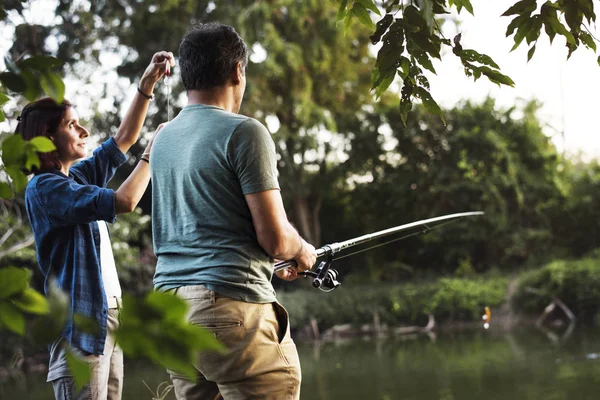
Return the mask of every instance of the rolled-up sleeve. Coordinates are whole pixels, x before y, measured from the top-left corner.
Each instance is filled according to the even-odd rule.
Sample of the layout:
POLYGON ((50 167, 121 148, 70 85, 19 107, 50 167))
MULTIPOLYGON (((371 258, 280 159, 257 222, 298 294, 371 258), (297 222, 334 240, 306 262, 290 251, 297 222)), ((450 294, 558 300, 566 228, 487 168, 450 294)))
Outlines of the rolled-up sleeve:
POLYGON ((35 193, 40 203, 50 218, 60 225, 69 225, 87 223, 98 220, 113 222, 116 216, 115 211, 115 198, 113 190, 93 185, 85 185, 79 184, 72 179, 59 175, 50 174, 39 178, 36 183, 35 193))
POLYGON ((85 181, 96 186, 105 187, 113 176, 117 168, 123 164, 127 160, 127 156, 121 151, 112 136, 93 152, 92 157, 86 159, 76 164, 70 168, 71 175, 77 175, 85 181))

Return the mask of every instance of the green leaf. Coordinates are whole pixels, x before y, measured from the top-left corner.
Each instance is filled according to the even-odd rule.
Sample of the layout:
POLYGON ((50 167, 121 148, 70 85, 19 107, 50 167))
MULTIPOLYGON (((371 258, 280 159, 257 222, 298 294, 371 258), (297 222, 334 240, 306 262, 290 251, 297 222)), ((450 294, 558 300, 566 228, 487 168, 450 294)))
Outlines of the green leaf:
POLYGON ((472 62, 479 62, 479 63, 492 66, 494 68, 499 69, 500 67, 488 56, 484 54, 481 54, 474 50, 465 49, 460 52, 460 56, 461 60, 472 62))
POLYGON ((409 98, 409 100, 401 99, 399 107, 400 111, 401 119, 404 125, 405 127, 406 125, 408 113, 412 108, 412 102, 409 98))
POLYGON ((50 152, 56 150, 56 147, 52 141, 46 137, 41 136, 37 136, 30 140, 28 143, 33 146, 36 150, 36 151, 44 153, 46 152, 50 152))
POLYGON ((69 370, 73 377, 75 387, 77 391, 80 391, 85 385, 89 383, 91 375, 90 368, 89 364, 84 360, 70 348, 66 347, 66 353, 67 365, 69 370))
POLYGON ((390 26, 393 21, 393 16, 390 14, 386 14, 381 20, 377 22, 375 32, 370 37, 371 43, 374 44, 378 43, 383 35, 387 30, 390 26))
POLYGON ((12 199, 13 197, 13 192, 11 187, 8 183, 4 182, 0 182, 0 198, 5 199, 12 199))
POLYGON ((427 31, 422 31, 414 33, 407 33, 407 42, 409 39, 416 45, 425 52, 436 58, 440 59, 440 47, 430 39, 434 38, 424 33, 427 31))
POLYGON ((526 34, 526 38, 527 44, 531 44, 532 42, 537 40, 539 37, 542 25, 542 20, 540 16, 541 15, 535 15, 531 20, 531 24, 530 28, 526 34))
POLYGON ((516 14, 530 14, 537 9, 537 5, 536 0, 523 0, 516 3, 501 15, 504 16, 508 16, 516 14))
POLYGON ((441 4, 436 1, 433 1, 432 6, 432 12, 435 14, 449 14, 449 11, 445 9, 445 1, 442 3, 441 4))
POLYGON ((0 108, 0 122, 1 122, 5 121, 6 117, 5 119, 5 115, 4 113, 0 108))
POLYGON ((362 4, 358 3, 354 3, 352 10, 353 15, 355 15, 363 25, 367 26, 369 29, 373 30, 375 29, 375 25, 372 20, 367 10, 362 4))
POLYGON ((529 50, 527 56, 527 61, 529 62, 533 56, 535 52, 536 48, 536 45, 533 45, 529 50))
POLYGON ((446 124, 445 119, 441 109, 437 103, 426 89, 422 87, 417 87, 417 93, 423 104, 428 111, 436 115, 440 116, 440 117, 445 126, 446 124))
POLYGON ((19 62, 18 65, 22 68, 28 68, 37 70, 41 71, 49 69, 54 67, 63 65, 64 63, 63 61, 55 57, 47 56, 33 56, 19 62))
POLYGON ((187 311, 188 307, 187 303, 180 298, 170 293, 162 292, 152 292, 146 297, 146 302, 148 305, 161 312, 165 321, 175 321, 179 320, 183 321, 187 311))
POLYGON ((35 100, 42 95, 42 88, 40 83, 40 79, 32 72, 28 70, 23 70, 21 76, 25 83, 26 87, 24 94, 27 99, 31 102, 35 100))
POLYGON ((400 56, 400 67, 398 71, 398 72, 402 79, 403 80, 407 77, 410 71, 410 60, 407 58, 402 56, 401 58, 400 56))
POLYGON ((10 301, 19 309, 24 312, 41 315, 49 313, 49 306, 47 301, 45 297, 41 294, 32 288, 28 287, 23 291, 21 295, 11 298, 10 301))
POLYGON ((384 93, 394 80, 396 72, 395 70, 392 70, 392 72, 383 77, 379 83, 377 84, 375 92, 376 98, 379 98, 384 93))
POLYGON ((399 60, 403 51, 403 39, 402 32, 397 30, 388 32, 384 37, 383 44, 377 55, 376 65, 384 74, 388 71, 397 68, 399 60))
POLYGON ((201 350, 223 350, 223 346, 218 342, 210 331, 188 323, 186 319, 187 307, 187 302, 169 293, 156 292, 147 295, 143 300, 129 295, 123 295, 123 307, 121 315, 121 325, 117 333, 117 339, 126 355, 131 356, 142 355, 168 368, 176 370, 190 376, 195 372, 191 367, 194 354, 201 350))
POLYGON ((474 16, 474 12, 473 7, 470 1, 471 0, 462 0, 462 3, 464 7, 470 14, 474 16))
POLYGON ((519 23, 518 19, 521 17, 517 17, 513 19, 508 26, 506 31, 505 36, 508 37, 513 34, 519 23))
POLYGON ((467 11, 473 15, 474 15, 473 10, 472 4, 471 4, 470 0, 449 0, 448 3, 450 6, 455 5, 457 9, 458 13, 460 13, 463 7, 467 9, 467 11))
POLYGON ((0 74, 0 82, 9 89, 15 92, 21 93, 25 91, 26 87, 25 83, 21 76, 13 72, 4 72, 0 74))
POLYGON ((552 31, 565 37, 568 44, 575 45, 575 38, 572 33, 568 31, 564 25, 556 18, 556 16, 547 17, 547 18, 544 22, 546 25, 546 31, 548 31, 547 25, 550 25, 552 31))
POLYGON ((10 100, 10 97, 5 94, 0 92, 0 106, 3 105, 10 100))
POLYGON ((14 191, 17 193, 21 192, 26 186, 28 182, 27 177, 21 170, 21 167, 7 166, 6 171, 12 180, 13 186, 14 191))
POLYGON ((583 20, 583 15, 580 10, 578 6, 576 1, 570 0, 572 1, 567 1, 563 2, 563 8, 565 20, 570 28, 571 32, 576 32, 580 31, 583 20))
POLYGON ((596 20, 596 16, 594 12, 594 5, 592 1, 593 0, 578 0, 578 4, 581 11, 586 18, 588 23, 594 22, 596 20))
POLYGON ((342 0, 339 7, 336 20, 339 22, 347 16, 347 8, 348 0, 342 0))
POLYGON ((95 319, 78 314, 73 315, 73 323, 80 331, 91 334, 95 334, 99 331, 99 327, 97 322, 95 319))
POLYGON ((352 15, 354 15, 350 12, 348 12, 345 17, 344 20, 344 32, 348 32, 348 31, 352 25, 353 20, 352 15))
POLYGON ((594 51, 596 51, 596 44, 592 36, 586 32, 582 31, 578 34, 581 40, 586 46, 594 51))
POLYGON ((376 14, 380 16, 381 16, 381 12, 380 11, 374 3, 373 1, 369 0, 355 0, 355 2, 357 2, 363 5, 366 9, 370 10, 376 14))
POLYGON ((600 66, 600 55, 597 60, 598 65, 600 66))
POLYGON ((63 329, 66 321, 70 314, 69 307, 69 296, 58 287, 53 279, 50 283, 47 298, 49 309, 48 314, 43 318, 35 319, 32 332, 37 343, 48 343, 56 339, 63 329))
POLYGON ((488 67, 483 66, 478 69, 489 79, 489 80, 499 85, 503 84, 509 86, 514 87, 514 83, 511 78, 503 74, 496 70, 493 70, 488 67))
POLYGON ((22 165, 25 154, 26 148, 26 144, 21 135, 19 134, 15 134, 7 137, 2 143, 2 157, 3 161, 6 166, 18 166, 22 165))
POLYGON ((528 21, 527 25, 522 25, 518 28, 517 32, 514 37, 514 44, 510 51, 514 51, 520 45, 527 34, 528 33, 531 26, 528 21))
POLYGON ((0 268, 0 300, 5 300, 24 291, 29 285, 31 274, 29 270, 23 268, 9 267, 0 268))
POLYGON ((19 335, 23 336, 25 332, 25 319, 23 315, 14 305, 9 302, 1 301, 0 304, 0 322, 10 330, 19 335))
POLYGON ((39 169, 41 164, 40 161, 39 157, 37 153, 33 148, 29 147, 27 151, 25 166, 25 169, 30 172, 34 170, 31 168, 35 167, 39 169))
POLYGON ((417 52, 413 52, 413 54, 415 58, 419 63, 421 65, 428 70, 435 74, 436 74, 436 72, 431 61, 430 57, 424 52, 419 51, 417 52))
POLYGON ((51 72, 47 72, 42 75, 40 82, 43 89, 48 95, 50 97, 60 104, 64 101, 65 86, 63 82, 57 74, 51 72))
POLYGON ((421 12, 415 7, 410 5, 404 9, 403 16, 404 21, 409 24, 420 28, 420 30, 428 31, 428 25, 426 20, 423 16, 421 12))

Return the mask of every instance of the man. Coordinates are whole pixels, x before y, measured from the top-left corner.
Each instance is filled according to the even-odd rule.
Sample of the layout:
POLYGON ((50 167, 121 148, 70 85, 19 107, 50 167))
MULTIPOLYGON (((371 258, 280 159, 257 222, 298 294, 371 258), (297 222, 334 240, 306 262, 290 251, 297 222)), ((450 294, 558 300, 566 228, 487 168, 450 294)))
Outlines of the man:
POLYGON ((245 69, 248 57, 247 47, 234 29, 225 25, 211 23, 194 26, 183 39, 180 46, 180 67, 182 81, 188 95, 188 104, 175 119, 164 127, 166 134, 159 135, 152 148, 151 163, 153 206, 153 233, 155 250, 158 260, 154 281, 156 290, 171 290, 189 302, 188 320, 212 331, 228 349, 225 354, 207 352, 199 354, 194 365, 198 371, 197 382, 190 382, 170 370, 177 399, 213 399, 220 395, 227 399, 298 399, 301 376, 298 356, 295 345, 290 336, 287 312, 277 302, 271 282, 274 259, 295 259, 298 267, 277 274, 281 279, 292 280, 298 277, 297 272, 310 269, 317 259, 314 247, 303 240, 286 218, 277 180, 275 146, 266 128, 256 120, 238 114, 246 84, 245 69))

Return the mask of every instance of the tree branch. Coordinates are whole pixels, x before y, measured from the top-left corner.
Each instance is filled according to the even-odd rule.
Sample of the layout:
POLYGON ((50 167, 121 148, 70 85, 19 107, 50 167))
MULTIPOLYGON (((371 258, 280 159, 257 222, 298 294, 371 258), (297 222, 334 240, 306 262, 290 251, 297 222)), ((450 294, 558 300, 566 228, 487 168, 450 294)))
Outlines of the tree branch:
POLYGON ((12 234, 14 231, 13 227, 10 227, 7 231, 0 239, 0 247, 3 245, 12 234))
POLYGON ((6 250, 0 252, 0 259, 1 259, 8 254, 18 251, 24 248, 29 246, 34 243, 34 239, 33 235, 31 235, 23 241, 14 245, 6 250))

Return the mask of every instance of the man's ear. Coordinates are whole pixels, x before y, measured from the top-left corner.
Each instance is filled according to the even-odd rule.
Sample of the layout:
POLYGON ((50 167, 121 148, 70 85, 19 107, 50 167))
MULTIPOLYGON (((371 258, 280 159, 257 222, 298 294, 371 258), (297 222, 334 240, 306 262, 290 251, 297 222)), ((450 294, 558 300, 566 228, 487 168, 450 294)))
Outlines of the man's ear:
POLYGON ((236 85, 240 84, 245 73, 244 68, 241 62, 238 62, 233 70, 231 74, 231 79, 233 84, 236 85))

